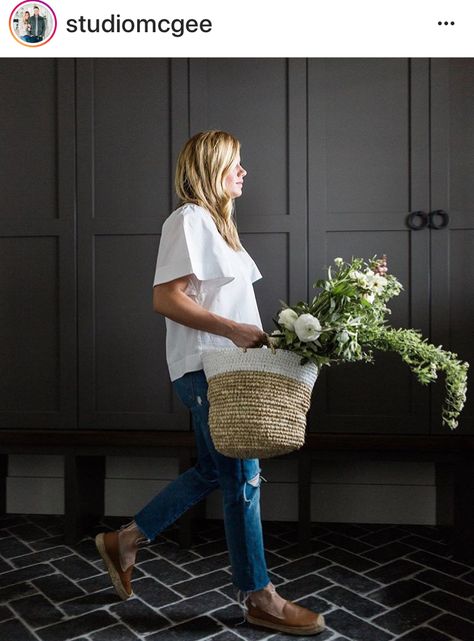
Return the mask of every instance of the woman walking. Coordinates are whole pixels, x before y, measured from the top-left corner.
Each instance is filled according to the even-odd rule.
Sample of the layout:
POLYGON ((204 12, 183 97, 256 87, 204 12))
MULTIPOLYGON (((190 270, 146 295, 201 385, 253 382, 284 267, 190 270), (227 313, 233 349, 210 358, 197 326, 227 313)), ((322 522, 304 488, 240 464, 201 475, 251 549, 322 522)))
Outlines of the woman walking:
POLYGON ((207 382, 202 367, 202 351, 226 347, 258 347, 267 342, 263 332, 252 283, 261 277, 259 270, 241 244, 233 218, 234 199, 241 196, 246 172, 240 162, 240 144, 231 134, 220 131, 208 131, 197 134, 186 143, 178 158, 175 185, 181 204, 166 220, 163 226, 156 267, 153 294, 154 310, 166 317, 166 354, 171 381, 178 396, 191 411, 198 455, 197 465, 182 474, 149 502, 128 525, 117 531, 97 534, 96 543, 116 590, 123 600, 132 596, 131 579, 137 550, 152 540, 190 507, 219 487, 223 494, 224 525, 234 584, 238 590, 238 598, 246 607, 246 619, 249 623, 297 635, 316 634, 324 629, 323 617, 282 598, 276 591, 268 576, 265 558, 260 511, 260 468, 258 459, 235 459, 224 456, 215 450, 209 433, 208 418, 207 382))

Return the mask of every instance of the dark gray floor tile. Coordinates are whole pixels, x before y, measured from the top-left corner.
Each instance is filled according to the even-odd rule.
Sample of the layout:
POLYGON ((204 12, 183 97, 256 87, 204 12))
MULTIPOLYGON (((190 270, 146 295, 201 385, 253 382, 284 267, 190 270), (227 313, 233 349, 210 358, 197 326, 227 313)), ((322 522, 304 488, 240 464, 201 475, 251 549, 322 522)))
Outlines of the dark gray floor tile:
POLYGON ((411 534, 416 535, 436 541, 442 542, 446 542, 446 533, 444 528, 434 526, 416 525, 400 525, 399 527, 403 530, 411 534))
POLYGON ((320 556, 352 570, 356 572, 364 572, 376 566, 376 563, 373 561, 340 548, 332 547, 320 552, 320 556))
POLYGON ((363 537, 367 535, 371 532, 371 527, 367 528, 365 525, 348 523, 326 523, 325 526, 328 530, 354 538, 359 538, 363 537))
POLYGON ((363 554, 364 557, 380 564, 384 564, 414 552, 413 548, 402 543, 398 542, 393 542, 373 549, 363 554))
POLYGON ((215 590, 192 597, 183 599, 171 605, 160 608, 160 612, 165 616, 174 622, 177 622, 200 616, 206 613, 232 604, 232 600, 215 590))
POLYGON ((233 633, 229 631, 225 631, 223 632, 212 637, 213 638, 209 641, 241 641, 241 637, 239 637, 233 633))
POLYGON ((329 581, 316 574, 309 574, 305 576, 285 583, 278 587, 278 592, 283 598, 291 600, 296 600, 308 595, 312 595, 317 592, 331 585, 329 581))
POLYGON ((287 579, 294 579, 307 574, 321 569, 331 564, 331 561, 314 555, 310 555, 300 559, 286 563, 282 565, 272 568, 273 572, 287 579))
POLYGON ((471 571, 461 576, 460 578, 464 581, 474 584, 474 571, 471 571))
POLYGON ((18 598, 20 598, 31 595, 37 593, 37 590, 34 586, 27 582, 19 583, 14 585, 0 589, 0 603, 6 603, 18 598))
POLYGON ((178 600, 182 599, 182 595, 175 592, 171 589, 165 586, 158 581, 149 577, 144 578, 133 581, 132 585, 134 593, 149 605, 155 608, 160 608, 178 600))
POLYGON ((299 544, 292 544, 278 549, 278 555, 282 556, 288 559, 297 559, 306 556, 310 553, 316 553, 332 547, 329 542, 316 539, 317 540, 310 540, 308 545, 303 547, 299 544))
POLYGON ((111 590, 101 591, 85 595, 75 599, 62 603, 61 607, 69 617, 81 615, 91 611, 106 607, 110 605, 116 604, 119 597, 111 590))
POLYGON ((430 626, 462 641, 472 641, 474 638, 474 624, 458 617, 448 614, 444 614, 430 622, 430 626))
POLYGON ((199 544, 192 547, 190 551, 202 556, 207 556, 214 555, 218 553, 223 552, 227 550, 227 544, 225 540, 220 540, 218 541, 208 542, 199 544))
POLYGON ((19 621, 15 619, 11 619, 4 622, 0 623, 0 639, 7 641, 37 641, 36 637, 33 636, 23 624, 19 621))
POLYGON ((9 528, 10 532, 15 536, 27 542, 33 541, 44 538, 48 535, 47 531, 33 524, 27 523, 9 528))
POLYGON ((13 563, 9 563, 3 559, 0 559, 0 574, 4 572, 8 571, 14 568, 14 564, 13 563))
POLYGON ((26 523, 26 519, 24 515, 12 514, 5 514, 0 517, 0 528, 7 528, 26 523))
POLYGON ((33 584, 51 600, 60 603, 63 601, 81 596, 85 593, 74 583, 59 573, 33 580, 33 584))
POLYGON ((140 565, 140 569, 145 573, 154 577, 163 583, 169 585, 192 578, 189 572, 184 571, 175 565, 163 559, 157 559, 152 561, 148 561, 140 565))
POLYGON ((386 527, 386 528, 373 532, 368 533, 360 538, 361 541, 375 547, 379 547, 393 542, 398 541, 407 536, 406 532, 397 527, 386 527))
POLYGON ((431 586, 436 587, 464 598, 468 598, 474 595, 474 585, 464 581, 450 577, 442 573, 431 570, 425 570, 417 575, 416 579, 431 586))
MULTIPOLYGON (((97 575, 90 578, 84 579, 77 581, 77 585, 81 588, 86 592, 90 593, 104 590, 112 586, 111 580, 108 573, 102 573, 97 575)), ((134 576, 136 576, 136 572, 134 572, 134 576)))
POLYGON ((114 614, 119 618, 121 622, 125 624, 139 635, 148 634, 161 629, 169 625, 169 621, 154 611, 154 610, 135 598, 133 598, 111 607, 110 612, 114 614))
MULTIPOLYGON (((170 542, 161 542, 151 546, 149 549, 163 558, 174 563, 180 564, 200 559, 202 555, 198 555, 195 551, 180 548, 178 545, 170 542)), ((216 548, 216 553, 220 552, 216 548)), ((141 563, 141 556, 139 556, 140 561, 141 563)), ((142 555, 140 551, 138 555, 142 555)))
POLYGON ((53 561, 52 564, 58 571, 75 580, 87 578, 98 574, 102 572, 92 564, 74 554, 73 555, 53 561))
POLYGON ((72 638, 82 635, 86 635, 92 632, 106 627, 117 622, 108 612, 99 610, 82 616, 69 619, 65 621, 38 630, 37 633, 43 641, 67 641, 72 638))
POLYGON ((80 556, 85 558, 90 561, 96 561, 98 557, 98 551, 95 542, 92 538, 85 538, 73 546, 74 552, 80 556))
POLYGON ((119 624, 100 631, 92 634, 90 638, 94 641, 137 641, 140 639, 133 632, 123 625, 119 624))
POLYGON ((367 622, 341 609, 328 613, 325 617, 326 622, 329 627, 337 632, 346 636, 350 639, 368 641, 387 641, 394 638, 392 634, 382 630, 367 622))
POLYGON ((8 537, 0 539, 0 557, 8 559, 32 552, 31 547, 30 547, 16 538, 17 537, 9 536, 8 537))
POLYGON ((398 641, 452 641, 452 638, 429 627, 419 627, 398 638, 398 641))
POLYGON ((8 619, 14 618, 14 614, 10 608, 4 605, 0 606, 0 622, 4 621, 8 619))
POLYGON ((443 591, 435 591, 423 595, 422 599, 427 602, 447 612, 469 620, 474 622, 474 604, 470 601, 463 599, 443 591))
POLYGON ((60 535, 37 540, 29 543, 30 547, 35 551, 41 551, 49 548, 56 547, 64 543, 64 534, 60 534, 60 535))
POLYGON ((202 616, 174 626, 162 631, 147 637, 147 641, 197 641, 222 630, 222 626, 209 617, 202 616))
POLYGON ((351 538, 341 534, 331 532, 317 540, 328 542, 333 546, 342 548, 354 553, 361 553, 366 552, 373 547, 366 543, 356 539, 351 538))
POLYGON ((19 568, 43 562, 51 561, 71 555, 71 549, 64 546, 57 547, 52 547, 42 551, 31 553, 12 559, 12 563, 19 568))
POLYGON ((230 575, 222 570, 212 572, 202 577, 196 578, 190 580, 177 583, 172 586, 174 590, 186 596, 191 596, 214 589, 215 588, 226 585, 231 579, 230 575))
POLYGON ((334 565, 319 572, 320 575, 327 578, 335 583, 350 589, 361 594, 365 594, 378 588, 380 584, 359 574, 338 565, 334 565))
POLYGON ((386 611, 386 608, 343 587, 337 586, 333 586, 320 592, 318 596, 337 605, 353 613, 362 618, 371 618, 386 611))
POLYGON ((419 551, 412 554, 407 558, 428 567, 453 576, 458 577, 469 569, 469 566, 443 558, 427 552, 419 551))
POLYGON ((54 573, 56 571, 48 564, 43 563, 37 565, 29 566, 25 568, 9 571, 0 575, 0 587, 10 586, 18 583, 22 583, 41 576, 54 573))
POLYGON ((390 583, 410 576, 424 569, 423 566, 413 562, 402 559, 399 559, 369 571, 364 575, 382 583, 390 583))
POLYGON ((402 634, 424 623, 435 616, 440 612, 439 609, 417 600, 413 600, 373 619, 373 623, 398 635, 402 634))
POLYGON ((198 576, 215 570, 224 569, 230 566, 230 559, 227 551, 216 555, 206 557, 202 559, 181 565, 182 568, 194 576, 198 576))
POLYGON ((431 590, 429 586, 414 579, 408 579, 399 581, 383 587, 368 594, 369 598, 389 607, 394 607, 419 596, 431 590))
POLYGON ((404 543, 419 549, 443 556, 446 556, 450 554, 449 546, 445 543, 441 543, 428 538, 411 535, 403 539, 404 543))
POLYGON ((57 608, 47 599, 42 595, 35 595, 16 600, 10 604, 11 606, 23 621, 34 629, 47 626, 57 622, 64 618, 61 611, 57 608))

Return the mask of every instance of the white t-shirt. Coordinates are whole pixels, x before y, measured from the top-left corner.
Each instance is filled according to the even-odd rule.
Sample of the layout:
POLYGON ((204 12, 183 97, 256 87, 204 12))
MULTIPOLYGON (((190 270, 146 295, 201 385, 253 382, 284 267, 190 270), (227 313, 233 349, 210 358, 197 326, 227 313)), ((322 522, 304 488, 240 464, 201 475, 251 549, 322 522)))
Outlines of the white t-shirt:
MULTIPOLYGON (((207 310, 235 321, 262 327, 252 283, 262 277, 255 263, 245 250, 235 251, 228 245, 219 233, 211 215, 205 208, 192 204, 185 204, 174 211, 164 222, 158 253, 153 285, 164 283, 186 275, 192 275, 185 293, 207 310)), ((171 381, 176 380, 188 372, 202 369, 202 351, 236 346, 231 340, 221 336, 193 329, 166 318, 166 355, 171 381)))

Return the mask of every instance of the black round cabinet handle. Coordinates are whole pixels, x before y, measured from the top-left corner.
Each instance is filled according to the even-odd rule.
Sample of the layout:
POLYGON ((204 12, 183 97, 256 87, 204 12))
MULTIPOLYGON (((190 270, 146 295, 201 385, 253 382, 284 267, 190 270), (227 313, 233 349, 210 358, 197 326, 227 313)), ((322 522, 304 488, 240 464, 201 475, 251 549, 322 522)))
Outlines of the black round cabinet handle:
POLYGON ((429 213, 429 221, 428 225, 431 229, 435 229, 437 230, 442 229, 448 226, 449 222, 449 216, 447 212, 443 210, 436 210, 429 213))
POLYGON ((416 231, 425 228, 428 224, 428 214, 422 211, 416 211, 410 213, 407 217, 407 224, 409 228, 416 231))

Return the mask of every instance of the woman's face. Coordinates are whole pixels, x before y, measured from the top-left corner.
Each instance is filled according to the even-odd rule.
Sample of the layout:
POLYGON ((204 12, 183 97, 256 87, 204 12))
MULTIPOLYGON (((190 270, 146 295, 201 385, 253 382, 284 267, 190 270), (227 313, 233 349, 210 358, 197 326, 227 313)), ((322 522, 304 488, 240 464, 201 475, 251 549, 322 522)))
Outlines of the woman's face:
POLYGON ((238 155, 235 160, 225 178, 224 183, 226 191, 232 199, 242 195, 243 181, 244 176, 247 174, 246 170, 241 166, 240 161, 240 155, 238 155))

